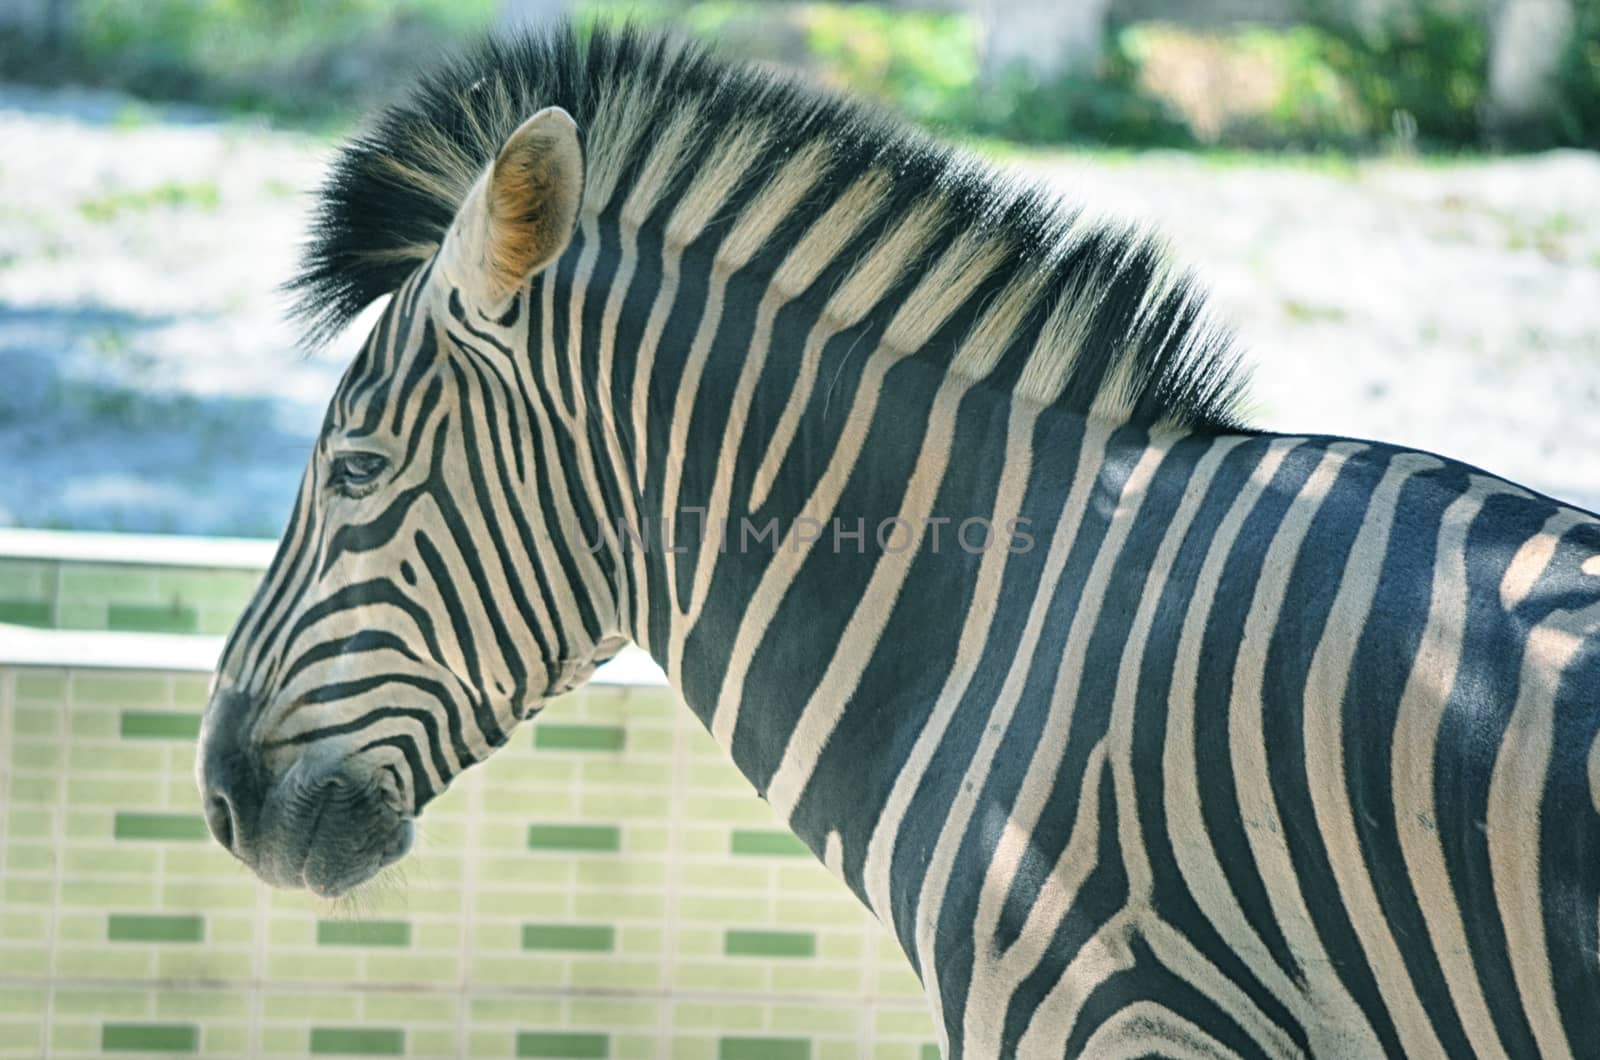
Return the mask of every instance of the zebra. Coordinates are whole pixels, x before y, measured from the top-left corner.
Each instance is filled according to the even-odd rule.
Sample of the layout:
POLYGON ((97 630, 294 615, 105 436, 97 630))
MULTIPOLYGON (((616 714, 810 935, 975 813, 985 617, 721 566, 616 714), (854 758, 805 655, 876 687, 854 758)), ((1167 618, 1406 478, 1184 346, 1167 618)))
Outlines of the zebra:
POLYGON ((1244 417, 1246 373, 1234 342, 1154 236, 1078 213, 881 113, 649 31, 600 27, 586 36, 567 28, 485 41, 428 75, 341 150, 324 185, 294 292, 309 337, 325 340, 373 303, 389 299, 332 398, 277 554, 223 649, 200 737, 197 777, 215 838, 268 883, 339 896, 403 856, 427 802, 630 641, 644 648, 762 797, 895 935, 924 986, 947 1057, 1571 1057, 1600 1055, 1600 701, 1600 522, 1592 515, 1443 457, 1376 442, 1253 430, 1244 417))

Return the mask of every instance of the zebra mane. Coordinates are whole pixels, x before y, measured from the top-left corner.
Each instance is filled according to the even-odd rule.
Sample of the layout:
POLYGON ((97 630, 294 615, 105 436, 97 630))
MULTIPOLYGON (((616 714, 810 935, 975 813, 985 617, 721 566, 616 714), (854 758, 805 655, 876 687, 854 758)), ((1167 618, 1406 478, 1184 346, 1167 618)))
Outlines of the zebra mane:
MULTIPOLYGON (((765 189, 758 204, 822 217, 821 230, 838 215, 874 237, 870 244, 804 237, 862 262, 828 304, 881 298, 901 276, 924 277, 895 318, 914 352, 930 345, 933 325, 917 328, 915 319, 961 318, 968 331, 944 367, 1046 405, 1065 407, 1113 422, 1202 430, 1238 430, 1245 377, 1229 336, 1210 322, 1201 296, 1187 275, 1169 269, 1162 245, 1146 233, 1107 222, 1087 222, 1036 187, 1021 184, 867 105, 838 97, 759 67, 730 63, 676 37, 631 28, 598 28, 584 38, 566 24, 546 32, 485 40, 421 80, 406 99, 387 108, 339 153, 323 186, 298 274, 286 285, 312 342, 327 339, 373 301, 393 291, 437 249, 470 188, 517 125, 536 110, 557 104, 573 115, 586 140, 585 213, 596 212, 619 190, 626 191, 636 217, 675 193, 704 198, 702 229, 730 196, 729 184, 765 189), (882 275, 876 283, 853 283, 873 259, 882 275), (982 308, 958 315, 957 301, 982 308)), ((747 261, 779 226, 776 219, 744 242, 747 261)))

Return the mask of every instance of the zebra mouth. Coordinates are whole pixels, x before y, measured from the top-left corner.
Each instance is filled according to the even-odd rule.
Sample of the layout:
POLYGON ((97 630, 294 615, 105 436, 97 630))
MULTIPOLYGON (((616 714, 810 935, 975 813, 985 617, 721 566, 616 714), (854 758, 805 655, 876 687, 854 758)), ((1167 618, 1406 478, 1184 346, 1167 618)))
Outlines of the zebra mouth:
MULTIPOLYGON (((246 730, 239 716, 250 708, 252 701, 236 692, 226 692, 214 701, 202 741, 197 769, 207 826, 220 844, 270 886, 289 889, 305 888, 323 897, 337 897, 350 891, 405 855, 413 845, 415 809, 408 803, 398 770, 332 741, 306 747, 276 776, 263 756, 263 747, 248 745, 238 734, 246 730)), ((281 754, 290 748, 286 742, 264 748, 281 754)))
POLYGON ((408 819, 390 832, 375 856, 340 865, 317 857, 315 841, 301 872, 301 882, 306 889, 322 898, 338 898, 371 879, 383 869, 403 858, 413 844, 414 826, 408 819))
POLYGON ((415 832, 413 819, 398 812, 374 785, 351 785, 336 777, 325 786, 324 793, 306 833, 305 853, 298 872, 300 885, 323 898, 337 898, 349 892, 404 856, 412 846, 415 832))

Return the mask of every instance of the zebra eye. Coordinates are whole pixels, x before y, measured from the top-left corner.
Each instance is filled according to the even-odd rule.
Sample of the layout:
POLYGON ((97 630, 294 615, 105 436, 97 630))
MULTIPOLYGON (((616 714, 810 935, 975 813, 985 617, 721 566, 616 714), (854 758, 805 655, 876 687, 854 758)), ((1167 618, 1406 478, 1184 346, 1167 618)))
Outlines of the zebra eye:
POLYGON ((369 452, 352 452, 332 457, 329 484, 336 491, 346 496, 357 497, 364 495, 376 482, 388 465, 388 460, 380 454, 369 452))

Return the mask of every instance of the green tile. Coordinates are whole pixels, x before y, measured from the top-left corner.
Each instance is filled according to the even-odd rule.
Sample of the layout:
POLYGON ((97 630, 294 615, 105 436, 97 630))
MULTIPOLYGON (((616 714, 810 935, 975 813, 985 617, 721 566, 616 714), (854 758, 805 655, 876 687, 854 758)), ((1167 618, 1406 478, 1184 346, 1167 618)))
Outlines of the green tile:
POLYGON ((36 600, 0 599, 0 623, 39 627, 49 627, 52 623, 50 601, 36 600))
POLYGON ((43 984, 18 987, 0 987, 0 1018, 11 1017, 36 1018, 42 1017, 46 1011, 49 993, 43 984))
POLYGON ((601 1034, 542 1032, 519 1032, 516 1038, 516 1057, 559 1058, 563 1060, 589 1060, 593 1058, 606 1058, 610 1056, 609 1036, 601 1034))
POLYGON ((616 1030, 624 1028, 642 1029, 652 1033, 661 1023, 661 1007, 657 999, 615 999, 574 997, 568 1002, 566 1023, 581 1026, 602 1026, 616 1030))
POLYGON ((312 1021, 342 1021, 356 1019, 361 999, 356 992, 340 992, 320 991, 315 993, 293 992, 279 988, 269 991, 263 1000, 263 1014, 267 1024, 288 1024, 312 1021))
POLYGON ((664 887, 666 879, 666 865, 659 863, 653 863, 637 857, 620 859, 586 860, 574 865, 577 885, 582 888, 601 887, 664 887))
MULTIPOLYGON (((654 795, 672 785, 674 772, 670 763, 653 763, 640 761, 637 755, 614 756, 610 755, 595 755, 583 762, 582 777, 586 784, 630 787, 654 795)), ((545 759, 538 764, 543 766, 545 759)))
POLYGON ((527 844, 530 849, 543 850, 562 850, 592 852, 615 852, 620 850, 620 829, 615 826, 583 825, 531 825, 528 831, 527 844))
POLYGON ((111 914, 108 919, 107 940, 118 942, 201 942, 204 935, 204 921, 202 917, 194 915, 111 914))
POLYGON ((602 752, 620 752, 625 746, 625 730, 619 726, 587 725, 570 725, 543 723, 534 726, 534 744, 536 749, 547 750, 602 752))
POLYGON ((55 805, 59 797, 59 786, 56 777, 50 775, 30 776, 13 775, 9 794, 14 803, 21 804, 55 805))
POLYGON ((809 1060, 811 1053, 811 1042, 805 1039, 724 1037, 719 1041, 718 1060, 809 1060))
MULTIPOLYGON (((115 738, 117 731, 117 717, 113 712, 94 709, 77 709, 86 705, 75 697, 71 702, 66 719, 69 736, 76 742, 115 738)), ((146 778, 153 787, 159 787, 166 778, 154 776, 146 778)), ((131 701, 123 700, 118 706, 129 706, 131 701)))
POLYGON ((11 558, 0 558, 0 592, 9 597, 20 597, 33 598, 45 596, 53 592, 57 579, 57 564, 53 561, 26 560, 11 558))
MULTIPOLYGON (((92 744, 86 742, 75 742, 70 748, 67 761, 69 770, 76 775, 69 779, 69 803, 73 801, 70 794, 72 781, 85 774, 107 774, 128 773, 157 779, 157 783, 174 775, 182 776, 181 766, 173 770, 167 761, 168 749, 164 747, 130 742, 109 746, 99 741, 92 744)), ((121 805, 129 805, 126 799, 121 805)))
POLYGON ((53 1007, 57 1020, 64 1016, 73 1016, 80 1020, 131 1021, 145 1013, 148 1007, 149 993, 141 989, 102 988, 90 989, 71 987, 66 984, 58 984, 53 1007))
POLYGON ((6 867, 9 872, 44 873, 51 871, 55 865, 57 859, 55 850, 46 845, 29 845, 13 844, 6 852, 7 863, 6 867))
POLYGON ((469 992, 466 996, 471 1021, 474 1025, 483 1024, 510 1024, 536 1022, 562 1023, 566 1005, 558 999, 534 995, 528 996, 484 996, 469 992))
MULTIPOLYGON (((622 819, 664 820, 672 814, 672 807, 669 801, 662 797, 660 790, 648 790, 631 793, 591 790, 582 794, 579 801, 578 812, 582 817, 608 817, 622 819)), ((654 834, 664 835, 667 829, 663 828, 654 834)))
POLYGON ((363 977, 374 983, 409 984, 419 984, 455 981, 459 974, 460 958, 458 954, 399 955, 395 952, 381 958, 374 956, 369 960, 363 977))
POLYGON ((181 989, 164 985, 155 991, 156 1015, 160 1017, 189 1019, 214 1025, 219 1021, 249 1021, 254 1006, 251 989, 181 989))
POLYGON ((736 855, 763 856, 809 856, 811 852, 799 838, 791 833, 782 831, 736 830, 731 833, 731 852, 736 855))
POLYGON ((411 937, 411 925, 405 921, 355 921, 319 920, 317 924, 317 944, 325 946, 376 946, 399 947, 409 946, 411 937))
POLYGON ((772 970, 772 986, 774 990, 785 993, 820 995, 843 994, 859 994, 863 989, 863 972, 857 968, 840 968, 836 966, 822 966, 810 961, 791 961, 772 970))
POLYGON ((208 830, 202 817, 198 815, 181 814, 120 812, 115 816, 114 835, 116 839, 147 840, 171 840, 202 841, 208 838, 208 830))
POLYGON ((854 1005, 822 1004, 809 1004, 800 1003, 775 1007, 770 1011, 768 1029, 774 1032, 819 1036, 826 1035, 842 1035, 857 1038, 862 1028, 862 1011, 854 1005))
POLYGON ((455 1030, 431 1029, 424 1028, 410 1032, 409 1048, 411 1057, 433 1058, 458 1057, 463 1055, 457 1051, 455 1030))
MULTIPOLYGON (((403 993, 363 992, 361 1011, 366 1019, 377 1021, 390 1020, 400 1023, 410 1022, 432 1024, 453 1027, 463 1000, 454 990, 444 989, 437 994, 423 995, 408 991, 403 993)), ((412 1052, 419 1052, 413 1040, 412 1052)), ((442 985, 442 978, 433 981, 442 985)))
POLYGON ((404 1033, 402 1029, 386 1028, 339 1028, 317 1027, 310 1030, 310 1053, 317 1054, 359 1055, 372 1056, 404 1056, 404 1033))
POLYGON ((209 980, 213 981, 242 980, 251 978, 252 958, 248 952, 227 952, 212 946, 184 946, 165 949, 157 955, 156 980, 209 980))
MULTIPOLYGON (((66 785, 66 804, 79 809, 135 805, 157 805, 161 804, 165 778, 157 769, 147 769, 130 777, 102 776, 69 773, 66 785)), ((191 779, 189 787, 197 802, 198 798, 191 779)))
POLYGON ((625 961, 608 957, 599 959, 573 960, 570 970, 570 982, 573 989, 620 990, 639 993, 657 990, 662 984, 662 970, 659 960, 625 961))
POLYGON ((598 951, 611 951, 615 946, 614 927, 603 925, 542 924, 525 924, 522 933, 522 948, 532 950, 598 951))
POLYGON ((919 1060, 942 1060, 942 1055, 937 1044, 933 1043, 926 1043, 921 1046, 919 1053, 919 1060))
POLYGON ((103 599, 88 600, 65 598, 60 598, 57 602, 55 617, 55 627, 62 629, 93 631, 104 630, 106 626, 105 603, 103 599))
POLYGON ((164 711, 122 711, 120 733, 123 739, 172 739, 195 740, 199 734, 201 715, 197 713, 164 711))
POLYGON ((110 979, 145 980, 149 978, 152 964, 149 953, 138 949, 123 948, 112 951, 101 944, 91 949, 57 947, 52 971, 55 980, 70 982, 75 979, 90 978, 103 981, 110 979))
POLYGON ((625 893, 609 892, 591 893, 580 891, 574 898, 574 913, 586 919, 601 919, 605 918, 662 920, 667 916, 665 895, 658 893, 625 893))
POLYGON ((244 608, 244 603, 242 600, 237 608, 224 611, 206 611, 201 613, 196 632, 202 635, 220 636, 228 634, 237 623, 238 619, 244 608))
MULTIPOLYGON (((171 702, 180 707, 193 707, 198 710, 204 707, 209 697, 211 682, 211 674, 173 674, 171 678, 172 686, 171 702)), ((226 633, 228 629, 220 631, 226 633)))
POLYGON ((10 812, 8 822, 9 838, 11 842, 27 839, 53 841, 53 826, 56 815, 50 810, 28 809, 13 807, 10 812))
POLYGON ((728 930, 725 936, 724 951, 727 956, 756 956, 791 958, 814 957, 816 952, 816 937, 810 932, 756 931, 752 930, 728 930))
POLYGON ((68 562, 62 566, 61 583, 64 594, 76 596, 105 597, 113 595, 145 595, 151 592, 155 584, 155 573, 152 567, 143 564, 68 562))
MULTIPOLYGON (((147 706, 165 708, 170 707, 170 685, 167 677, 161 673, 117 671, 91 673, 79 671, 73 676, 71 696, 75 706, 108 706, 122 708, 147 706)), ((100 712, 88 712, 98 717, 100 712)))
MULTIPOLYGON (((782 891, 774 909, 775 919, 782 923, 826 924, 848 922, 849 918, 861 912, 860 906, 852 894, 839 887, 839 892, 826 897, 808 898, 789 898, 784 896, 782 891)), ((836 884, 835 880, 830 876, 829 883, 836 884)))
POLYGON ((0 883, 0 901, 9 904, 43 905, 52 904, 54 897, 52 883, 47 880, 34 880, 2 879, 0 883))
MULTIPOLYGON (((55 698, 47 708, 16 706, 13 717, 13 735, 20 741, 31 741, 27 746, 16 745, 12 748, 19 763, 27 766, 32 760, 26 757, 41 747, 57 749, 61 746, 58 736, 61 725, 61 705, 65 699, 64 695, 55 698), (49 743, 38 743, 39 738, 48 739, 49 743)), ((19 699, 21 698, 20 677, 18 683, 19 699)))
POLYGON ((210 1057, 242 1057, 248 1055, 248 1036, 245 1028, 238 1026, 230 1027, 212 1026, 205 1029, 206 1055, 210 1057))
POLYGON ((269 979, 289 980, 302 985, 309 985, 316 982, 353 982, 361 973, 361 959, 357 954, 318 952, 308 954, 304 952, 269 952, 266 963, 266 972, 269 979))
POLYGON ((187 1024, 108 1023, 102 1026, 101 1047, 103 1051, 170 1052, 196 1052, 198 1047, 198 1027, 187 1024))
POLYGON ((57 705, 65 699, 67 686, 66 672, 54 670, 24 670, 17 672, 15 689, 19 701, 57 705))
POLYGON ((107 628, 114 631, 193 633, 198 629, 198 615, 195 609, 177 604, 169 605, 154 605, 110 603, 107 609, 107 628))

